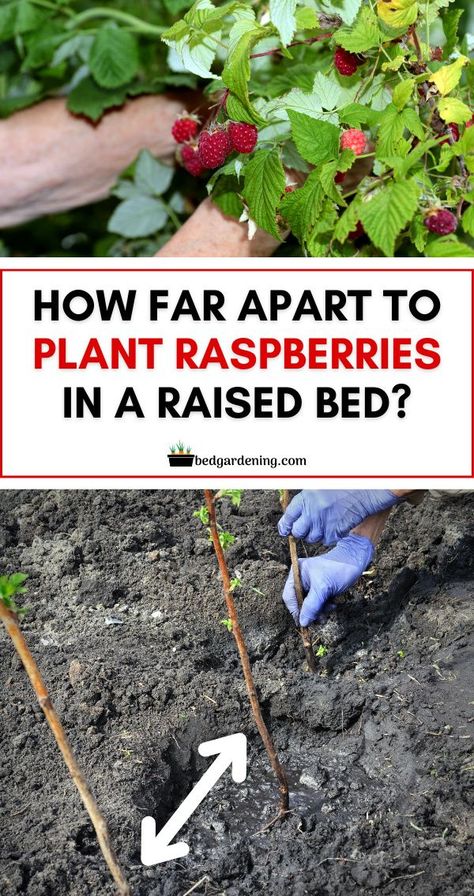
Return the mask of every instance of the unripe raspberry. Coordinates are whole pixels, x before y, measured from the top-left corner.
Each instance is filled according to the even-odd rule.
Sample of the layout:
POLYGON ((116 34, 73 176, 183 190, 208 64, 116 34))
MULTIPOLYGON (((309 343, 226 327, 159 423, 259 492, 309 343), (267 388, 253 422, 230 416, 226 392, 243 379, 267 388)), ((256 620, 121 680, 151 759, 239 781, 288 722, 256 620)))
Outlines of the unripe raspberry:
POLYGON ((198 145, 184 144, 179 151, 179 157, 182 165, 191 175, 198 177, 204 173, 205 169, 201 162, 198 151, 198 145))
POLYGON ((183 112, 175 121, 172 127, 171 133, 176 142, 180 144, 185 143, 193 139, 197 135, 199 120, 196 116, 183 112))
POLYGON ((358 56, 340 47, 338 47, 335 52, 334 57, 334 65, 341 75, 349 77, 354 74, 362 63, 362 62, 358 56))
POLYGON ((457 229, 458 225, 458 221, 455 215, 450 211, 446 209, 436 209, 428 214, 424 221, 425 226, 433 233, 444 236, 454 233, 457 229))
POLYGON ((357 156, 361 155, 366 151, 367 145, 367 140, 365 134, 360 130, 352 128, 344 132, 341 137, 341 149, 343 150, 348 149, 353 151, 357 156))
POLYGON ((227 157, 232 151, 232 146, 229 135, 225 129, 221 128, 217 128, 212 131, 205 131, 201 132, 198 143, 199 158, 204 168, 213 169, 220 167, 225 161, 227 157))
POLYGON ((239 122, 230 122, 228 126, 228 133, 233 149, 240 153, 251 153, 255 147, 258 139, 258 131, 255 125, 239 122))

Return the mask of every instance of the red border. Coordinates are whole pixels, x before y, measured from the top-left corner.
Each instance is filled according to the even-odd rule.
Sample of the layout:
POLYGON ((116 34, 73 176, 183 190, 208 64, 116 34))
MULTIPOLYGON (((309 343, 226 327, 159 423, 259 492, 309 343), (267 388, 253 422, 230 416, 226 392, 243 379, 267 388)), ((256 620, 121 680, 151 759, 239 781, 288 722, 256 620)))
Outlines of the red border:
POLYGON ((93 480, 182 480, 188 481, 217 479, 242 480, 342 480, 347 479, 362 480, 401 479, 406 480, 419 479, 438 479, 463 480, 474 477, 474 269, 470 267, 466 268, 369 268, 365 267, 323 268, 242 268, 164 268, 160 266, 144 268, 9 268, 0 269, 0 480, 52 480, 56 479, 93 480), (3 273, 64 272, 81 272, 174 273, 221 272, 225 273, 246 272, 278 273, 283 272, 321 273, 358 272, 379 273, 417 273, 421 272, 434 273, 447 273, 458 272, 471 274, 471 473, 466 475, 409 475, 403 476, 391 474, 385 475, 290 475, 280 474, 240 475, 218 474, 194 475, 172 474, 94 475, 84 474, 36 475, 32 474, 18 475, 4 475, 3 464, 3 433, 4 429, 3 414, 3 273))

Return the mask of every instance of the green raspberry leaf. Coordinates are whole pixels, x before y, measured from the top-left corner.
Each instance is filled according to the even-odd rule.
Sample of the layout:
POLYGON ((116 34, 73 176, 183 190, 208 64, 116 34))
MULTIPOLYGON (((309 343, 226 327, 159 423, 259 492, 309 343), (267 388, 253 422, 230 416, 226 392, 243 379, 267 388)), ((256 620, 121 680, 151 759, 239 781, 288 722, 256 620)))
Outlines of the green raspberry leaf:
POLYGON ((91 48, 89 62, 91 72, 95 80, 101 87, 110 88, 120 87, 131 81, 138 71, 139 65, 138 45, 135 37, 130 33, 107 23, 99 29, 91 48))
POLYGON ((102 116, 106 109, 116 106, 121 106, 124 102, 126 98, 126 88, 118 88, 111 90, 99 87, 91 77, 86 77, 76 85, 68 96, 67 105, 68 109, 73 113, 79 115, 83 115, 93 121, 98 121, 102 116))
POLYGON ((331 161, 338 157, 340 142, 340 129, 335 125, 325 121, 315 119, 301 113, 289 110, 288 113, 291 124, 292 136, 298 151, 304 159, 314 165, 318 165, 322 162, 331 161))
POLYGON ((296 0, 270 0, 270 5, 269 12, 271 21, 278 31, 282 42, 285 46, 292 41, 296 28, 296 19, 295 15, 296 7, 296 0))
POLYGON ((147 150, 143 150, 138 157, 135 168, 135 182, 137 187, 144 193, 153 196, 158 196, 164 193, 169 187, 174 175, 174 168, 156 159, 147 150))
POLYGON ((316 170, 308 176, 304 186, 285 196, 281 204, 281 213, 295 235, 303 244, 314 228, 321 213, 324 201, 324 192, 319 181, 319 174, 316 170))
POLYGON ((168 213, 161 200, 145 196, 141 196, 127 199, 118 205, 108 223, 108 231, 130 238, 146 237, 162 229, 168 219, 168 213))
POLYGON ((343 26, 335 32, 334 37, 337 44, 347 50, 353 53, 363 53, 379 45, 381 38, 377 17, 370 7, 364 6, 360 11, 355 22, 349 26, 343 26))
POLYGON ((393 257, 395 250, 395 243, 397 238, 414 216, 417 210, 420 190, 414 179, 406 182, 389 184, 371 197, 367 197, 366 201, 362 203, 360 218, 366 232, 374 244, 378 248, 388 257, 393 257))
POLYGON ((279 240, 280 236, 276 221, 276 213, 285 185, 285 175, 278 150, 261 150, 256 153, 245 169, 245 183, 243 192, 244 198, 248 206, 251 219, 259 226, 279 240))

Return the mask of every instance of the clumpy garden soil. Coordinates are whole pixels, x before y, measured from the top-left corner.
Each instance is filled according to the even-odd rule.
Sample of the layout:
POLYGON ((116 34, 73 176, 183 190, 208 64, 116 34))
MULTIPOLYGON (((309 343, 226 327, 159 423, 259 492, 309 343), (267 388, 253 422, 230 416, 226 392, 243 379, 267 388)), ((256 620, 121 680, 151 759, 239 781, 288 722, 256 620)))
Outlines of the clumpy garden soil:
MULTIPOLYGON (((227 556, 248 586, 236 595, 266 716, 290 777, 294 812, 281 824, 259 833, 275 812, 278 796, 250 716, 233 638, 220 621, 226 615, 215 561, 203 528, 191 515, 202 499, 198 492, 65 492, 2 492, 1 570, 28 572, 30 589, 24 631, 42 669, 80 761, 111 824, 114 840, 136 896, 182 896, 201 880, 192 893, 231 896, 346 896, 376 892, 417 896, 473 895, 472 812, 468 789, 474 767, 472 722, 474 715, 472 633, 474 578, 474 497, 438 502, 428 497, 420 508, 400 507, 393 516, 377 555, 375 571, 343 599, 315 633, 328 649, 316 677, 305 672, 300 643, 280 599, 288 565, 287 546, 275 531, 280 509, 276 492, 245 492, 240 512, 226 504, 222 514, 237 540, 227 556), (243 786, 234 784, 228 771, 181 834, 191 846, 189 857, 147 870, 139 862, 140 819, 151 813, 162 826, 210 762, 196 752, 201 741, 240 731, 249 737, 249 777, 243 786)), ((0 891, 3 896, 110 896, 114 892, 87 818, 10 643, 2 631, 0 674, 0 891)))

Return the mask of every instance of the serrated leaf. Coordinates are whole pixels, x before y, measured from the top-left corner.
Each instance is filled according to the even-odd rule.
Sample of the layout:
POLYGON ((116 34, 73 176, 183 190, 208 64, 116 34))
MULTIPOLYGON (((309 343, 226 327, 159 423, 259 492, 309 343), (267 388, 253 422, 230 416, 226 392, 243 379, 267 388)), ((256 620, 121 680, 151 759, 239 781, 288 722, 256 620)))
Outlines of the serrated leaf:
POLYGON ((334 229, 334 236, 340 243, 344 243, 348 237, 356 228, 360 220, 362 202, 361 197, 355 197, 355 198, 339 218, 334 229))
POLYGON ((413 0, 378 0, 377 5, 377 13, 381 20, 392 29, 407 28, 415 22, 418 16, 418 3, 413 0))
POLYGON ((120 87, 128 83, 137 73, 139 66, 138 44, 134 35, 122 29, 106 23, 98 31, 90 50, 89 63, 91 73, 99 85, 108 89, 120 87))
POLYGON ((444 48, 444 57, 449 58, 457 45, 459 24, 464 13, 462 9, 454 9, 447 11, 442 20, 443 28, 445 34, 446 40, 444 48))
POLYGON ((403 136, 405 127, 403 118, 401 113, 392 102, 384 111, 381 120, 380 127, 378 133, 376 154, 378 158, 395 155, 398 144, 403 136))
POLYGON ((95 122, 100 119, 106 109, 116 106, 121 106, 124 102, 126 98, 126 88, 119 88, 112 90, 108 90, 97 85, 92 78, 88 77, 81 81, 76 85, 68 96, 67 105, 68 109, 73 113, 83 115, 95 122))
POLYGON ((468 106, 460 100, 454 97, 443 97, 438 104, 438 111, 440 116, 444 121, 449 123, 464 124, 471 120, 472 116, 472 111, 469 106, 468 106))
POLYGON ((433 241, 428 244, 425 250, 426 257, 439 257, 443 258, 454 257, 474 257, 474 249, 459 240, 455 237, 445 237, 433 241))
POLYGON ((333 124, 323 121, 318 121, 306 115, 289 110, 289 117, 291 124, 292 136, 298 151, 304 159, 314 165, 337 158, 339 154, 340 138, 340 129, 333 124))
POLYGON ((324 194, 317 171, 313 171, 308 177, 304 185, 293 192, 286 195, 281 204, 281 214, 299 241, 304 244, 307 237, 311 232, 320 216, 324 200, 324 194))
POLYGON ((296 27, 296 20, 295 16, 296 6, 296 0, 270 0, 269 13, 271 21, 279 33, 282 44, 286 46, 292 39, 294 35, 296 27))
POLYGON ((360 218, 366 232, 371 240, 386 256, 390 257, 394 256, 396 239, 412 219, 418 209, 419 189, 415 181, 411 180, 406 182, 389 184, 362 204, 360 218))
POLYGON ((416 82, 414 78, 408 78, 399 82, 393 90, 392 99, 394 105, 400 110, 404 108, 412 97, 416 82))
POLYGON ((162 202, 158 199, 145 196, 127 199, 116 208, 108 223, 108 231, 129 238, 145 237, 153 234, 164 226, 168 218, 168 214, 162 202))
POLYGON ((138 188, 150 195, 162 195, 169 187, 173 178, 174 172, 174 168, 158 160, 147 150, 143 150, 138 157, 135 168, 135 181, 138 188))
POLYGON ((465 232, 472 237, 474 237, 474 205, 470 205, 467 209, 462 216, 461 221, 462 226, 465 232))
POLYGON ((276 210, 285 187, 285 175, 278 150, 258 150, 245 169, 245 183, 243 193, 246 202, 248 206, 251 219, 259 226, 279 240, 280 238, 276 222, 276 210))
POLYGON ((443 66, 427 80, 435 84, 442 96, 449 94, 459 83, 462 75, 463 68, 469 63, 469 59, 465 56, 460 55, 452 64, 443 66))
POLYGON ((369 6, 363 6, 360 11, 355 22, 350 26, 344 25, 333 34, 337 44, 347 50, 354 53, 363 53, 379 45, 381 37, 377 17, 369 6))
MULTIPOLYGON (((253 46, 269 32, 269 28, 260 26, 250 23, 250 27, 241 34, 239 30, 239 36, 237 40, 233 41, 231 49, 228 53, 222 76, 223 83, 238 99, 246 112, 256 124, 263 123, 263 119, 257 114, 250 101, 249 95, 250 63, 250 53, 253 46)), ((230 37, 232 41, 232 28, 230 37)))

